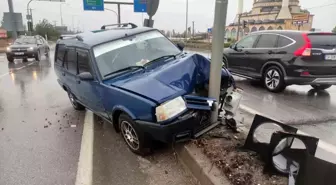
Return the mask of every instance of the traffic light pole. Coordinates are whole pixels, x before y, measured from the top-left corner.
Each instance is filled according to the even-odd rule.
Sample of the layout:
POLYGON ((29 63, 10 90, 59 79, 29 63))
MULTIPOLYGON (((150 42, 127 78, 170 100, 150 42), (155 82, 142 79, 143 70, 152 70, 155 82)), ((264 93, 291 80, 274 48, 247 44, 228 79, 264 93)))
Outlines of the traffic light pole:
POLYGON ((17 25, 15 19, 13 4, 12 0, 8 0, 8 3, 10 16, 12 28, 12 38, 15 40, 17 37, 17 25))
MULTIPOLYGON (((209 97, 216 98, 217 102, 219 102, 220 89, 221 81, 222 59, 223 55, 223 47, 226 21, 227 11, 228 0, 216 0, 215 11, 215 16, 213 30, 212 48, 210 76, 209 91, 209 97)), ((218 106, 216 106, 215 110, 213 110, 211 118, 211 122, 213 123, 217 122, 218 116, 218 106)))
POLYGON ((240 26, 241 14, 239 14, 238 17, 238 26, 236 38, 236 41, 240 40, 239 39, 240 26))
POLYGON ((120 8, 121 10, 121 5, 134 5, 134 3, 126 2, 116 2, 104 1, 104 4, 116 4, 118 8, 118 24, 122 23, 121 22, 121 12, 120 8))

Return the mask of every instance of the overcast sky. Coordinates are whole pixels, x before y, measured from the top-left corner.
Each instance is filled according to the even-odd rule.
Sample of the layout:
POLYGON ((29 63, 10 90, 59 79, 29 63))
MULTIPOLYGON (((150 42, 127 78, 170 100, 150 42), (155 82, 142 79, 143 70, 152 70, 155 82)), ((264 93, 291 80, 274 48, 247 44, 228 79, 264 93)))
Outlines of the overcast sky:
MULTIPOLYGON (((63 23, 70 27, 78 27, 82 30, 91 30, 99 28, 102 24, 117 23, 117 16, 112 12, 108 11, 102 12, 83 11, 83 0, 66 0, 66 4, 62 4, 63 16, 63 23)), ((174 29, 180 32, 184 31, 185 25, 186 0, 160 0, 159 8, 154 18, 155 22, 154 27, 161 29, 168 30, 174 29)), ((328 4, 336 3, 336 0, 301 0, 301 4, 303 8, 311 8, 310 11, 315 15, 313 27, 321 29, 325 31, 330 31, 336 24, 336 10, 335 12, 336 4, 330 5, 328 4)), ((207 28, 212 26, 214 14, 215 0, 189 0, 189 25, 191 25, 193 20, 195 23, 195 30, 200 31, 206 31, 207 28)), ((46 2, 34 0, 30 6, 33 10, 33 17, 35 23, 44 18, 48 19, 51 23, 55 21, 57 25, 60 25, 61 20, 60 15, 60 3, 50 2, 46 2)), ((147 17, 147 14, 137 13, 133 13, 133 6, 122 6, 121 11, 121 16, 122 22, 133 22, 139 25, 142 25, 142 17, 147 17)), ((227 19, 227 24, 232 22, 237 12, 237 0, 229 0, 227 19)), ((26 6, 29 0, 13 0, 14 7, 14 11, 23 13, 23 17, 25 17, 26 11, 26 6)), ((8 11, 8 5, 7 0, 0 0, 0 17, 2 17, 3 13, 8 11)), ((244 10, 247 11, 251 9, 253 0, 244 0, 244 10)), ((105 7, 117 11, 116 5, 105 5, 105 7)), ((117 1, 132 2, 132 0, 114 0, 117 1)))

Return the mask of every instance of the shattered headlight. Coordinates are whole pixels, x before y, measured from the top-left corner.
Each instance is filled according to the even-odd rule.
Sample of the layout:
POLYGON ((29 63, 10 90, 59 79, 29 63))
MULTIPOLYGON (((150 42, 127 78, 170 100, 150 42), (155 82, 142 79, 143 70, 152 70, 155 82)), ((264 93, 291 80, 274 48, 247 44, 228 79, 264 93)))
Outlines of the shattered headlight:
POLYGON ((156 117, 158 122, 167 120, 177 115, 187 109, 185 102, 181 96, 166 102, 157 107, 156 108, 156 117))

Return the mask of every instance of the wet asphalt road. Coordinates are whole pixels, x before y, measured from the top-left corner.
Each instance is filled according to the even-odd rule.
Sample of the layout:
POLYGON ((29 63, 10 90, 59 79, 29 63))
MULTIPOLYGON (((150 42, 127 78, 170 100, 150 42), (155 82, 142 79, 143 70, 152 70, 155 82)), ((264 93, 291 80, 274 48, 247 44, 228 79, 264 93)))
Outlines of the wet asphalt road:
POLYGON ((21 60, 9 64, 3 55, 0 53, 0 130, 0 185, 30 184, 42 185, 51 184, 74 184, 77 171, 77 162, 79 154, 81 140, 82 124, 84 116, 84 112, 78 112, 73 110, 68 100, 66 95, 56 82, 55 78, 52 63, 48 60, 44 58, 41 62, 29 61, 23 64, 21 60))
MULTIPOLYGON (((243 78, 235 77, 238 86, 244 90, 243 98, 241 104, 271 118, 282 121, 287 124, 293 125, 299 128, 303 131, 320 138, 335 145, 336 145, 336 85, 324 91, 315 91, 309 86, 301 86, 295 85, 287 87, 283 93, 273 93, 269 92, 261 86, 243 78)), ((211 57, 210 51, 190 50, 186 52, 198 53, 207 57, 211 57)))
MULTIPOLYGON (((0 170, 0 185, 32 184, 36 185, 75 184, 82 137, 85 112, 78 112, 73 109, 66 94, 56 81, 52 60, 54 51, 52 50, 50 60, 43 58, 41 62, 29 61, 25 63, 19 60, 12 64, 8 64, 4 54, 0 54, 0 170)), ((92 180, 92 184, 99 185, 111 184, 116 185, 190 185, 197 184, 190 174, 185 171, 177 160, 172 147, 159 144, 154 155, 144 158, 137 156, 129 150, 119 134, 115 132, 111 124, 100 121, 95 117, 94 124, 92 180)))

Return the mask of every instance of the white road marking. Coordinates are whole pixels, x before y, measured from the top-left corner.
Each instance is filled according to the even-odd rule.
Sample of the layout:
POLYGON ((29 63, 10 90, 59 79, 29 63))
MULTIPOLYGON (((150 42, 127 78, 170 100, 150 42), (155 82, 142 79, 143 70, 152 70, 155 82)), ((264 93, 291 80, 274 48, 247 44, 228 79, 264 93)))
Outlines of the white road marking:
POLYGON ((1 78, 9 74, 10 73, 4 73, 6 74, 1 74, 0 77, 1 78))
MULTIPOLYGON (((323 150, 331 153, 335 155, 336 155, 336 146, 335 146, 324 141, 320 139, 318 144, 318 148, 319 148, 323 150)), ((282 122, 277 119, 271 116, 266 115, 263 113, 261 113, 256 110, 245 105, 241 104, 240 107, 243 110, 250 113, 251 114, 255 115, 256 114, 265 116, 276 121, 280 122, 282 122)), ((313 136, 310 134, 306 133, 299 130, 298 131, 297 133, 302 135, 313 136)), ((313 137, 315 137, 314 135, 313 137)))
POLYGON ((93 141, 94 139, 93 114, 92 112, 87 110, 85 116, 84 125, 81 144, 80 155, 78 165, 76 180, 75 185, 92 185, 92 180, 93 160, 93 141))

